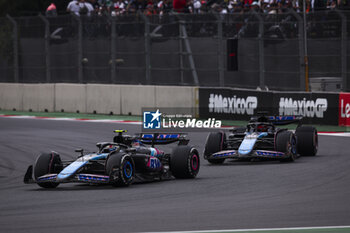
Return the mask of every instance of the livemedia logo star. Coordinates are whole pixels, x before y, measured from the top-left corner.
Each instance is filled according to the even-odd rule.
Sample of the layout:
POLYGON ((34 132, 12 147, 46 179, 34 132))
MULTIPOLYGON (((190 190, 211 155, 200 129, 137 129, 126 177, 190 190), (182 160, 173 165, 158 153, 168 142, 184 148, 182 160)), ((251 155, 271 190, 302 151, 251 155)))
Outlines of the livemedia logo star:
POLYGON ((146 129, 160 129, 161 127, 161 115, 162 115, 159 111, 159 109, 158 108, 156 112, 144 112, 143 115, 143 128, 146 129))

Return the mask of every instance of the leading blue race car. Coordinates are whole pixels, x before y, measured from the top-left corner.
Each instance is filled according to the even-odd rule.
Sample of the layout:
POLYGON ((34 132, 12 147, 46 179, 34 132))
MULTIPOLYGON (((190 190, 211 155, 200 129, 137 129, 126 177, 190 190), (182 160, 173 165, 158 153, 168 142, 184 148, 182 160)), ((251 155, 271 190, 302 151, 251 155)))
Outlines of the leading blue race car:
POLYGON ((316 128, 309 126, 301 126, 302 116, 253 116, 250 120, 246 127, 234 128, 228 136, 223 132, 213 132, 208 135, 204 152, 204 157, 210 164, 222 164, 227 158, 245 160, 278 160, 282 162, 293 162, 299 155, 304 156, 316 156, 318 148, 318 136, 316 128), (295 132, 277 127, 278 126, 292 123, 299 123, 295 132))
POLYGON ((126 130, 116 130, 117 136, 114 137, 113 142, 103 142, 97 143, 98 152, 85 154, 81 148, 75 151, 81 153, 75 161, 62 161, 59 154, 55 152, 45 153, 39 155, 34 164, 29 166, 24 178, 24 183, 37 183, 40 187, 47 188, 55 188, 61 183, 77 182, 95 184, 110 184, 116 186, 127 186, 136 180, 144 181, 155 180, 160 180, 173 177, 178 178, 195 178, 199 171, 200 165, 200 158, 197 149, 188 145, 189 141, 184 134, 161 134, 157 133, 147 134, 140 134, 132 136, 123 134, 126 130), (178 144, 170 154, 154 147, 156 145, 165 145, 177 142, 178 144))

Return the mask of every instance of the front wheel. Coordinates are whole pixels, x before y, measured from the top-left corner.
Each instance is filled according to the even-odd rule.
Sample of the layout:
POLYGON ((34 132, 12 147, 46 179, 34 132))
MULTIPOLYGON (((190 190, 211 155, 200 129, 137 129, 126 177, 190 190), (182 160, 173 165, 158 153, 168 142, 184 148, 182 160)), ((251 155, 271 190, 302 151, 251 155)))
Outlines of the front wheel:
POLYGON ((226 136, 227 135, 223 132, 211 132, 208 136, 205 144, 204 157, 204 158, 208 160, 209 163, 214 164, 221 164, 223 163, 225 159, 210 159, 210 156, 215 153, 223 150, 225 146, 226 136))
MULTIPOLYGON (((49 174, 58 174, 62 169, 63 168, 61 160, 59 154, 55 153, 56 152, 52 152, 50 153, 43 153, 39 155, 34 165, 33 169, 34 173, 34 177, 36 181, 41 176, 49 174)), ((60 183, 54 182, 39 182, 37 183, 40 187, 47 188, 56 188, 59 184, 60 183)))
POLYGON ((200 165, 200 159, 198 151, 194 148, 187 145, 183 146, 177 146, 173 151, 171 154, 170 159, 170 169, 172 173, 172 175, 176 178, 195 178, 199 171, 200 165))
POLYGON ((279 133, 277 133, 276 138, 276 151, 283 152, 288 155, 288 157, 280 160, 282 162, 294 162, 297 157, 297 143, 295 135, 290 131, 283 131, 279 133))
POLYGON ((123 153, 114 153, 108 156, 106 163, 106 174, 109 175, 111 184, 118 187, 129 186, 132 182, 134 178, 135 171, 135 167, 134 162, 131 156, 127 154, 123 153))

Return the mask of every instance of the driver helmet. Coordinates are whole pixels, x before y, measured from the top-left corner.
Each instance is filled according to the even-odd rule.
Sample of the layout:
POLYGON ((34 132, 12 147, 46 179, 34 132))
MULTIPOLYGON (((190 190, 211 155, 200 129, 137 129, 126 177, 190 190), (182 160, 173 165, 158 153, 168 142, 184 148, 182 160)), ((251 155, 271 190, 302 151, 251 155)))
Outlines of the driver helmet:
POLYGON ((103 152, 106 153, 110 153, 117 150, 117 146, 115 145, 108 145, 104 147, 103 152))
POLYGON ((257 126, 257 131, 260 132, 267 132, 269 127, 267 126, 269 125, 262 124, 257 126))

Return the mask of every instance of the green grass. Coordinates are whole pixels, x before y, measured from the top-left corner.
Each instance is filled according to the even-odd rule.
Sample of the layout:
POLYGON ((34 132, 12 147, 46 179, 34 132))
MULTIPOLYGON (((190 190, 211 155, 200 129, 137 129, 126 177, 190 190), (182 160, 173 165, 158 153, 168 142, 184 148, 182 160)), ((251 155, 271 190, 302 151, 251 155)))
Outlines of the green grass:
MULTIPOLYGON (((14 111, 0 110, 0 115, 16 115, 44 117, 61 118, 76 118, 81 119, 112 120, 117 120, 138 121, 142 121, 142 116, 121 115, 117 115, 95 114, 71 113, 61 112, 30 112, 14 111)), ((350 127, 343 126, 323 125, 314 125, 318 131, 324 131, 345 132, 350 132, 350 127)), ((245 126, 247 123, 247 121, 235 121, 223 120, 221 125, 228 126, 245 126)), ((292 123, 291 125, 283 126, 289 129, 295 129, 297 125, 292 123)))

